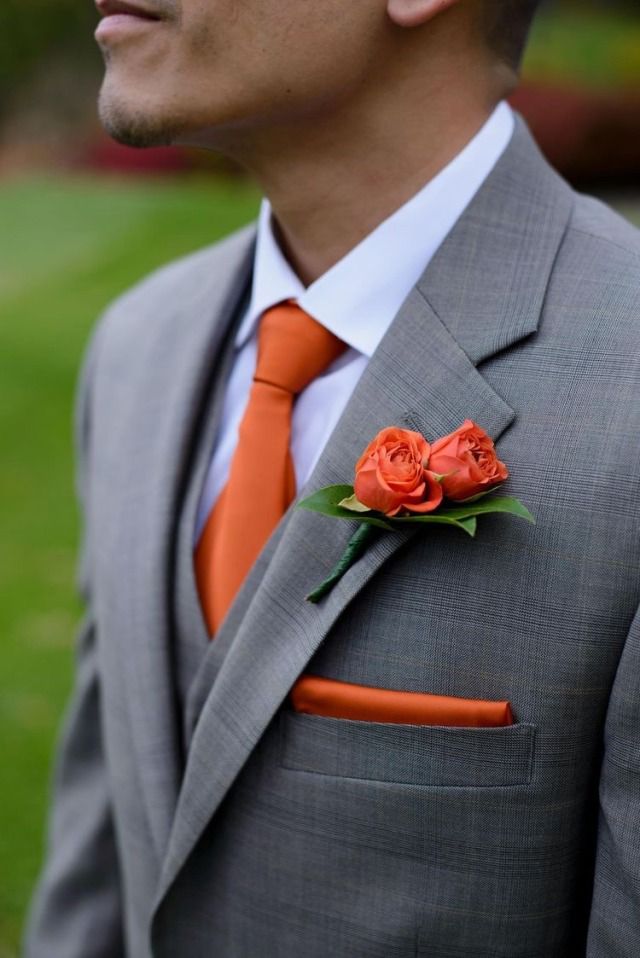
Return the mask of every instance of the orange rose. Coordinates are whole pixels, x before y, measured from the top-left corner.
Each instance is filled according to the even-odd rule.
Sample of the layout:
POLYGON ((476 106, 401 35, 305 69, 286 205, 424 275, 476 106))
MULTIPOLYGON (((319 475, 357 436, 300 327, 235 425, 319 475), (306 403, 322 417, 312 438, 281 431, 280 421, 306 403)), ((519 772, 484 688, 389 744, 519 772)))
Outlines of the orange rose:
POLYGON ((356 465, 354 491, 358 500, 369 508, 384 513, 388 516, 394 516, 404 510, 416 513, 426 513, 435 510, 443 500, 443 491, 435 476, 426 468, 430 453, 430 444, 417 432, 391 427, 382 430, 368 446, 356 465))
POLYGON ((444 475, 442 486, 445 498, 456 501, 465 500, 480 493, 487 492, 494 486, 506 480, 509 474, 506 465, 498 459, 493 442, 486 432, 471 420, 466 420, 457 430, 433 443, 428 464, 430 470, 440 475, 444 475))

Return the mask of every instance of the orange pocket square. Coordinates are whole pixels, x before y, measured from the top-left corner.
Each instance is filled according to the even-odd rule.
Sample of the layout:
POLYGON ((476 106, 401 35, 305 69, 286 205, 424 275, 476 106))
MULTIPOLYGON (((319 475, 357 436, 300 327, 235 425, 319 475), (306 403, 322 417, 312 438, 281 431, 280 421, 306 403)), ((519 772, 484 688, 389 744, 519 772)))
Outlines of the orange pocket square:
POLYGON ((375 722, 420 725, 476 727, 498 727, 512 725, 514 721, 510 705, 507 701, 489 701, 375 688, 304 674, 293 687, 291 694, 293 708, 298 712, 326 717, 375 722))

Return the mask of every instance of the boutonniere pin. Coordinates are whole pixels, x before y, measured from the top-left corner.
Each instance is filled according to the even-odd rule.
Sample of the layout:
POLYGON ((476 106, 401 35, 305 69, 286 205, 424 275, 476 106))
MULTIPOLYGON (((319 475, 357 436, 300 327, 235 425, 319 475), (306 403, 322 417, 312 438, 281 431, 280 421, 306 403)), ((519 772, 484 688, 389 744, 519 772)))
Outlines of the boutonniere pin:
POLYGON ((413 524, 443 524, 456 527, 473 538, 476 534, 478 517, 492 513, 506 513, 534 522, 533 515, 515 498, 494 494, 509 475, 506 465, 498 459, 493 441, 482 428, 471 420, 467 420, 451 434, 430 443, 418 432, 394 427, 382 429, 364 451, 356 465, 354 485, 334 485, 319 490, 300 502, 298 506, 330 517, 355 521, 359 524, 343 555, 327 578, 306 597, 315 604, 327 594, 382 530, 391 531, 413 524))

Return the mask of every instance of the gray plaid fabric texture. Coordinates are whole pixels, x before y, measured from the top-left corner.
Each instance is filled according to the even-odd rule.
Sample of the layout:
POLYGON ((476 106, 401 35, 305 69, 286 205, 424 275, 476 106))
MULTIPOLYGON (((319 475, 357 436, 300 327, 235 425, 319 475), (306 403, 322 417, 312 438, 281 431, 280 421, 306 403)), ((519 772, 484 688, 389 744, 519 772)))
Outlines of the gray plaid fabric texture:
POLYGON ((640 241, 635 231, 598 202, 576 195, 551 171, 520 121, 508 150, 409 296, 368 366, 304 491, 349 479, 362 446, 384 425, 410 425, 433 439, 472 417, 490 432, 512 473, 508 488, 533 510, 536 526, 498 515, 484 519, 475 541, 447 528, 383 535, 318 607, 303 601, 343 550, 350 525, 292 508, 260 555, 216 641, 207 647, 193 580, 188 536, 176 534, 187 494, 213 443, 221 357, 250 276, 253 229, 158 272, 116 303, 99 323, 85 362, 78 407, 79 484, 86 529, 80 576, 88 616, 80 637, 76 690, 59 750, 48 852, 27 932, 27 958, 294 958, 636 958, 640 953, 640 497, 640 241), (287 707, 288 690, 302 671, 377 687, 511 701, 517 724, 496 730, 412 727, 301 716, 287 707), (188 633, 194 647, 188 681, 175 691, 175 649, 188 633))

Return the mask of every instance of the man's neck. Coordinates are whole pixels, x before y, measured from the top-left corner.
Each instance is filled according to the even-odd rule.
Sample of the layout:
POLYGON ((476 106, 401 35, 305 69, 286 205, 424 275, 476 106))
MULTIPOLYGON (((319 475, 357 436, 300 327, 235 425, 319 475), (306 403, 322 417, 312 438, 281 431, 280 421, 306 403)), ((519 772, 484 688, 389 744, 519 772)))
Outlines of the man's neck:
POLYGON ((449 132, 453 134, 434 144, 429 153, 413 158, 380 144, 377 154, 370 153, 365 157, 345 156, 335 167, 323 169, 321 177, 314 164, 302 164, 296 169, 301 178, 298 191, 278 190, 277 184, 265 184, 265 193, 269 198, 273 209, 276 232, 283 252, 305 285, 309 285, 343 257, 382 222, 412 197, 453 159, 475 134, 486 120, 486 116, 479 116, 474 123, 449 132), (313 191, 303 185, 310 180, 314 183, 313 191))
POLYGON ((274 126, 231 151, 255 178, 272 206, 278 240, 292 267, 306 286, 317 279, 443 169, 479 131, 501 97, 501 77, 494 78, 481 63, 470 63, 468 48, 455 57, 449 49, 440 66, 432 59, 428 69, 403 68, 404 60, 396 55, 391 69, 381 70, 381 80, 344 97, 344 102, 274 126))
POLYGON ((417 111, 413 134, 396 135, 386 125, 370 130, 360 149, 357 138, 343 140, 328 133, 324 143, 319 135, 311 149, 288 150, 285 163, 252 170, 272 206, 277 236, 284 253, 301 280, 308 285, 324 273, 433 178, 454 158, 480 129, 490 114, 492 107, 489 103, 486 108, 453 117, 423 117, 417 111))

